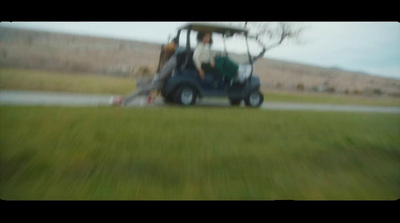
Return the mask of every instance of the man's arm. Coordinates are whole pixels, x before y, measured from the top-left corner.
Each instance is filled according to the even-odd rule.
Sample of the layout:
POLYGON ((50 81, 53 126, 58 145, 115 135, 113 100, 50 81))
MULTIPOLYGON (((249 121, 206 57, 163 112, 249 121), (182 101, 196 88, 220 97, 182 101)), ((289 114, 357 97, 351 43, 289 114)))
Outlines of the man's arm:
POLYGON ((195 48, 193 56, 193 60, 194 64, 199 72, 201 78, 204 79, 205 72, 204 71, 201 67, 201 59, 203 55, 203 47, 200 45, 199 45, 195 48))
POLYGON ((195 49, 194 51, 193 58, 194 65, 196 66, 197 70, 201 70, 201 60, 203 52, 202 52, 203 50, 201 46, 199 44, 195 49))

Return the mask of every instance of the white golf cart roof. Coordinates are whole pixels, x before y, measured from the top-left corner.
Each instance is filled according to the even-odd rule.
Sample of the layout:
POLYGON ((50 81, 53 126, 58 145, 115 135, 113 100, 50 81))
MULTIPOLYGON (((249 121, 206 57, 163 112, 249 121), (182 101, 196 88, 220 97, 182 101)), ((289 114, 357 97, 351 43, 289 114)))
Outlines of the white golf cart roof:
POLYGON ((179 30, 186 29, 190 29, 199 32, 209 32, 218 33, 224 35, 228 37, 232 36, 237 33, 238 34, 248 35, 248 31, 246 28, 242 27, 233 26, 220 24, 208 23, 202 22, 204 23, 196 22, 194 23, 188 23, 179 28, 179 30))

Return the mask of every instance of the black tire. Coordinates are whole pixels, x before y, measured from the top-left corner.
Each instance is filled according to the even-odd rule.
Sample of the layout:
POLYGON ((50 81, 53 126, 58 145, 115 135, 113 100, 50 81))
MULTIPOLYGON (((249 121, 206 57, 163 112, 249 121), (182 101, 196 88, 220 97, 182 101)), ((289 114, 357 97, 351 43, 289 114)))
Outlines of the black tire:
POLYGON ((257 90, 253 90, 255 91, 252 91, 246 96, 245 101, 246 106, 251 107, 260 107, 262 104, 264 100, 264 97, 262 93, 257 90))
POLYGON ((164 97, 163 101, 165 102, 163 103, 169 104, 173 104, 174 103, 174 99, 173 95, 174 95, 172 92, 171 94, 166 96, 167 97, 164 97))
POLYGON ((241 100, 238 100, 230 99, 230 105, 235 106, 239 106, 241 102, 241 100))
POLYGON ((175 103, 186 106, 190 105, 194 105, 196 102, 198 94, 196 89, 194 87, 187 85, 185 85, 178 88, 175 93, 174 98, 175 103))

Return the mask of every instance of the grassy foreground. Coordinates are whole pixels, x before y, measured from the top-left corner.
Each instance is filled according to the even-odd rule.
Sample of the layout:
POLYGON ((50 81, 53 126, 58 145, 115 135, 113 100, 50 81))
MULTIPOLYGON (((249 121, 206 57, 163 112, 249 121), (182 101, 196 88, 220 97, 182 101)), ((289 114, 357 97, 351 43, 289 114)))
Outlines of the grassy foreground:
POLYGON ((400 193, 400 116, 391 114, 294 112, 265 111, 237 108, 170 108, 142 108, 134 109, 101 107, 97 108, 25 107, 0 106, 0 198, 5 199, 268 199, 272 200, 279 199, 399 199, 400 193))
POLYGON ((288 92, 273 92, 265 91, 264 93, 266 101, 273 102, 282 102, 305 103, 311 103, 334 104, 355 105, 378 106, 400 106, 400 98, 386 97, 382 96, 368 97, 362 96, 334 94, 320 94, 307 92, 307 93, 300 92, 296 93, 288 92))

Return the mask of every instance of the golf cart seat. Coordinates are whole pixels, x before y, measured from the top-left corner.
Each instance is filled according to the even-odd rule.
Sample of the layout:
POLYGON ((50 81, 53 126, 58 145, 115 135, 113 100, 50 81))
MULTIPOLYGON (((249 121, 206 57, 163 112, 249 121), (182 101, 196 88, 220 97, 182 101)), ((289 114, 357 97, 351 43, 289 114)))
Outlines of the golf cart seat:
MULTIPOLYGON (((193 56, 194 52, 192 49, 190 52, 184 51, 177 54, 177 62, 176 69, 185 70, 195 70, 197 73, 197 69, 193 61, 193 56)), ((232 81, 227 80, 224 75, 217 75, 220 76, 226 84, 228 84, 232 81)), ((207 73, 215 76, 216 74, 211 73, 207 73)))
MULTIPOLYGON (((244 83, 246 80, 250 78, 252 70, 252 68, 250 64, 239 64, 237 74, 230 79, 230 81, 224 74, 222 77, 227 84, 238 83, 244 83)), ((186 69, 193 70, 197 70, 194 64, 193 59, 193 55, 194 51, 192 49, 190 52, 184 51, 177 54, 177 63, 176 68, 181 70, 186 69)))

